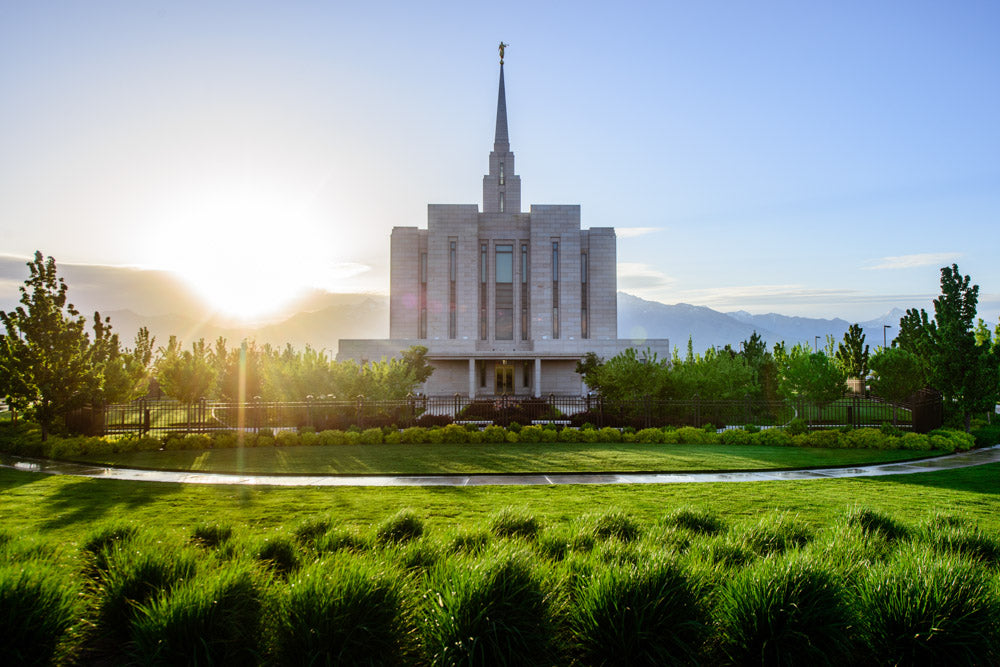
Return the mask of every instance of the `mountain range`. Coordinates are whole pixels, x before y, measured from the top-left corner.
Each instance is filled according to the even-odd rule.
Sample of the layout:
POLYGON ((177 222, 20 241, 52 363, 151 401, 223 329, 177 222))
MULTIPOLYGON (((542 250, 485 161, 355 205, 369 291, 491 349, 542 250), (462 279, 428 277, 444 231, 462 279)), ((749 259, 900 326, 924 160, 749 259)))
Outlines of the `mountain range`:
MULTIPOLYGON (((388 334, 388 297, 380 294, 344 294, 316 291, 298 297, 267 321, 248 323, 214 314, 191 287, 169 272, 97 265, 59 264, 59 273, 69 285, 69 298, 85 315, 99 310, 102 316, 108 316, 125 341, 130 341, 139 327, 146 326, 161 345, 173 334, 185 342, 204 338, 211 341, 220 336, 232 342, 248 337, 277 346, 312 347, 333 352, 342 338, 386 338, 388 334)), ((755 315, 742 311, 724 313, 705 307, 682 303, 669 305, 620 292, 618 296, 619 337, 627 338, 669 338, 672 346, 685 350, 689 337, 696 353, 711 347, 738 346, 756 331, 769 345, 779 341, 824 346, 828 335, 839 341, 852 323, 845 320, 797 317, 774 314, 755 315)), ((24 259, 0 256, 0 311, 16 307, 19 287, 27 276, 24 259)), ((874 320, 860 323, 872 348, 882 344, 884 325, 889 325, 889 341, 896 331, 903 311, 897 308, 874 320)))

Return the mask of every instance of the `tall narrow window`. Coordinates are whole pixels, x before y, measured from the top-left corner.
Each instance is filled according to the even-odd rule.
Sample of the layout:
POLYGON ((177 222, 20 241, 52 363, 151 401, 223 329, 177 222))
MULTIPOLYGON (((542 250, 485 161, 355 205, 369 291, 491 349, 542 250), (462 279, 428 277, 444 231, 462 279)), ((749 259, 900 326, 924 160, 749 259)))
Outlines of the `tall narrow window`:
POLYGON ((531 388, 533 365, 533 361, 529 360, 523 362, 522 367, 522 384, 523 388, 529 389, 531 388))
POLYGON ((451 240, 449 247, 449 273, 450 279, 449 302, 449 313, 448 336, 453 339, 457 337, 457 316, 456 309, 457 291, 456 287, 457 269, 457 241, 451 240))
POLYGON ((499 212, 505 212, 505 193, 500 191, 499 195, 499 212))
POLYGON ((585 339, 589 337, 589 311, 588 288, 588 256, 585 252, 581 254, 581 337, 585 339))
POLYGON ((513 245, 496 245, 495 250, 495 340, 513 340, 513 245))
POLYGON ((505 185, 504 161, 502 158, 499 162, 499 185, 505 185))
POLYGON ((488 272, 487 268, 488 252, 488 247, 486 243, 481 243, 480 262, 480 280, 479 299, 480 303, 479 314, 479 335, 481 340, 486 340, 488 336, 488 321, 487 316, 488 310, 488 272))
POLYGON ((418 338, 423 339, 427 337, 427 252, 421 252, 420 257, 419 272, 420 270, 419 305, 418 338))
POLYGON ((521 284, 520 307, 520 324, 521 340, 529 340, 529 292, 528 287, 529 283, 528 268, 528 244, 521 244, 521 267, 520 278, 521 284))
POLYGON ((560 336, 559 287, 559 243, 553 240, 552 245, 552 337, 557 340, 560 336))

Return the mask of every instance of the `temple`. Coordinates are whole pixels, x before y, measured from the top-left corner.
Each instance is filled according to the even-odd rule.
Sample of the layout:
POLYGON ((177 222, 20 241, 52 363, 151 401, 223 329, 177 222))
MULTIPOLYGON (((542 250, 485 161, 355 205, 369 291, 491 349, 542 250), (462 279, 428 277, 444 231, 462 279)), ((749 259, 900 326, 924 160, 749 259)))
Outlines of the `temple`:
POLYGON ((427 228, 394 227, 391 237, 390 290, 390 338, 385 340, 340 340, 338 359, 368 360, 391 357, 415 344, 428 347, 427 359, 436 369, 422 390, 427 396, 467 394, 470 398, 499 395, 525 396, 580 395, 588 390, 575 370, 577 362, 590 351, 606 359, 630 347, 654 352, 661 358, 669 358, 669 341, 665 339, 635 341, 618 339, 616 292, 616 237, 613 227, 581 228, 580 205, 531 205, 528 213, 521 210, 521 186, 509 140, 503 63, 501 59, 494 143, 483 185, 482 212, 477 205, 428 205, 427 228))

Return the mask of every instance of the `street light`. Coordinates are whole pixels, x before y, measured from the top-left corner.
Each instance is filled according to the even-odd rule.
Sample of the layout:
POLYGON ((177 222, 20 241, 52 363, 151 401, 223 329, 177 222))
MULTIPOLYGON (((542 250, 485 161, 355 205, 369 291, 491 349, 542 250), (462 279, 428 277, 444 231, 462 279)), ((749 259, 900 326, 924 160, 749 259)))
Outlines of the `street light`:
POLYGON ((887 346, 886 332, 888 328, 891 328, 891 325, 883 325, 883 348, 886 348, 887 346))
POLYGON ((814 345, 814 352, 817 352, 818 350, 818 340, 820 336, 818 335, 815 336, 814 345))

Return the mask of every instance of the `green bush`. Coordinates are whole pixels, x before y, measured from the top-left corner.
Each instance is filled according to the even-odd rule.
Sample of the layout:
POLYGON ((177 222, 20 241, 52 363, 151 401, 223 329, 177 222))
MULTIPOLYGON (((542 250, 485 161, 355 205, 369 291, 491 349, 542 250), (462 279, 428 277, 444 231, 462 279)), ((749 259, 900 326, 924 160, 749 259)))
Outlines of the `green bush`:
POLYGON ((972 430, 971 434, 977 447, 987 447, 1000 444, 1000 424, 993 424, 991 425, 985 425, 979 428, 972 430))
POLYGON ((540 529, 539 523, 533 515, 524 510, 520 510, 510 507, 505 507, 491 517, 490 526, 492 533, 498 537, 505 538, 519 537, 530 539, 536 537, 540 529))
POLYGON ((752 441, 752 436, 748 431, 741 429, 728 429, 719 434, 719 439, 722 444, 729 445, 749 445, 752 441))
POLYGON ((441 437, 441 442, 447 444, 463 444, 468 442, 468 433, 461 425, 455 424, 450 424, 440 429, 441 437))
POLYGON ((605 443, 614 443, 622 441, 622 433, 617 428, 605 427, 598 431, 598 441, 605 443))
POLYGON ((300 436, 297 432, 289 430, 282 430, 277 433, 275 437, 275 445, 283 447, 297 446, 301 444, 300 436))
POLYGON ((18 562, 0 562, 0 625, 3 635, 0 645, 0 664, 15 665, 51 664, 61 641, 70 630, 79 613, 78 604, 79 592, 63 573, 38 559, 18 562))
POLYGON ((638 431, 635 435, 635 441, 639 443, 650 444, 656 444, 665 442, 664 437, 664 430, 657 428, 646 428, 638 431))
POLYGON ((432 573, 422 612, 422 638, 430 664, 443 665, 514 665, 553 664, 553 633, 549 607, 540 582, 527 558, 518 554, 502 555, 495 558, 472 561, 452 560, 445 562, 432 573))
POLYGON ((402 509, 384 521, 377 529, 376 535, 380 543, 399 543, 418 538, 424 533, 423 521, 411 509, 402 509))
POLYGON ((905 450, 924 451, 928 451, 932 449, 932 444, 927 435, 914 433, 910 432, 903 435, 899 443, 900 448, 905 450))
POLYGON ((347 444, 346 439, 346 435, 343 431, 335 430, 323 430, 318 434, 319 438, 319 444, 323 446, 330 446, 347 444))
POLYGON ((409 634, 404 622, 404 592, 400 577, 392 571, 379 568, 357 558, 316 563, 299 571, 281 591, 274 626, 275 659, 278 664, 293 665, 380 665, 402 663, 404 644, 409 634))
POLYGON ((720 590, 717 609, 717 649, 733 664, 795 665, 812 663, 829 665, 849 662, 853 652, 851 627, 856 623, 851 605, 839 580, 833 572, 800 556, 789 558, 765 559, 730 579, 720 590))
POLYGON ((846 446, 849 447, 863 449, 883 449, 886 437, 880 430, 872 428, 859 428, 848 431, 845 435, 846 446))
POLYGON ((538 443, 548 441, 549 437, 543 429, 537 425, 529 425, 522 428, 518 434, 518 441, 524 443, 538 443))
POLYGON ((920 549, 902 550, 892 561, 872 568, 860 588, 859 603, 863 631, 872 657, 882 664, 996 664, 1000 656, 1000 601, 987 571, 959 557, 935 555, 920 549))
POLYGON ((161 596, 144 606, 133 622, 133 642, 131 646, 135 662, 147 664, 256 664, 260 653, 263 598, 257 572, 251 564, 240 561, 230 561, 224 567, 206 572, 173 588, 169 594, 161 596))
POLYGON ((786 425, 784 430, 791 435, 800 435, 808 432, 808 426, 805 420, 799 416, 793 419, 786 425))
POLYGON ((427 429, 420 427, 408 427, 401 432, 401 442, 407 444, 423 444, 427 442, 427 429))
POLYGON ((358 436, 358 444, 375 445, 383 443, 383 434, 381 428, 373 427, 363 430, 358 436))
POLYGON ((507 431, 503 427, 495 425, 489 425, 484 428, 482 432, 482 442, 494 444, 505 443, 507 440, 507 431))
POLYGON ((570 611, 570 621, 574 646, 582 664, 661 665, 695 664, 705 629, 697 588, 683 570, 675 562, 658 560, 622 568, 606 568, 594 576, 580 593, 570 611))
POLYGON ((755 444, 766 446, 789 446, 793 445, 793 440, 791 435, 784 430, 779 428, 771 428, 767 429, 763 429, 759 432, 753 435, 755 444))
POLYGON ((810 447, 836 448, 840 446, 840 432, 836 430, 816 430, 806 434, 806 441, 810 447))
POLYGON ((704 430, 688 426, 677 429, 677 436, 679 444, 711 444, 718 441, 714 430, 710 433, 704 430))

